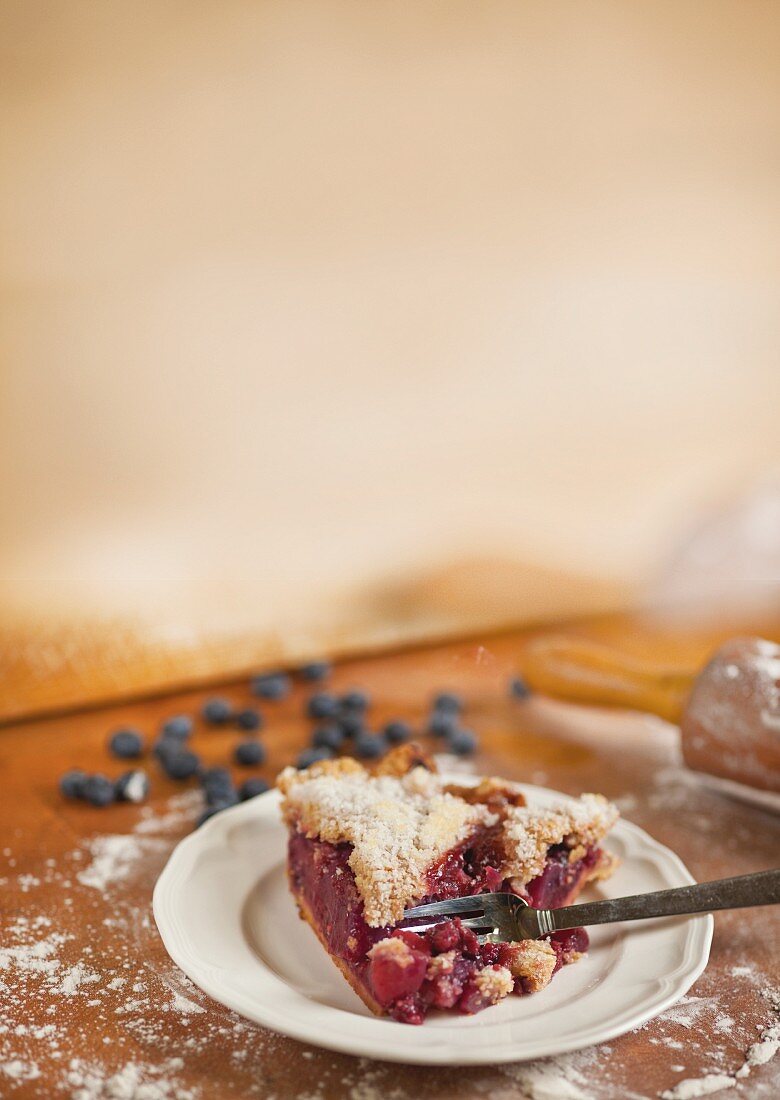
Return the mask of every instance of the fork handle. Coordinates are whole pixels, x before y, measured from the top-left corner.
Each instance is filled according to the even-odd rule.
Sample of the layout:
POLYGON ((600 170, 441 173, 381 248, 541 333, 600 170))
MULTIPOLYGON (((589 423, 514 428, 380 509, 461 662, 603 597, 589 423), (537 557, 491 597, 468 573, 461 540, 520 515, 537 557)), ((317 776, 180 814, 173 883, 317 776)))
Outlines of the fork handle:
POLYGON ((547 911, 551 932, 575 927, 676 915, 692 914, 727 909, 766 905, 780 903, 780 868, 756 873, 661 891, 580 904, 547 911))

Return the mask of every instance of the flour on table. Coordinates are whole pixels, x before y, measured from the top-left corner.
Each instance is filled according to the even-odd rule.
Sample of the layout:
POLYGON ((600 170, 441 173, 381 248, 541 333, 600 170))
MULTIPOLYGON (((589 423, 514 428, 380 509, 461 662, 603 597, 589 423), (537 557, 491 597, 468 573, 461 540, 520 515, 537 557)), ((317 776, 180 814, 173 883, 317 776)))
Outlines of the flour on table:
POLYGON ((695 1098, 703 1097, 735 1087, 737 1083, 734 1077, 721 1074, 710 1074, 701 1078, 684 1080, 672 1089, 664 1091, 661 1095, 662 1100, 695 1100, 695 1098))
POLYGON ((180 1085, 175 1078, 175 1073, 183 1067, 182 1059, 171 1059, 156 1067, 128 1061, 117 1073, 108 1074, 99 1066, 87 1063, 79 1059, 71 1059, 65 1081, 71 1087, 70 1100, 195 1100, 196 1093, 180 1085))
MULTIPOLYGON (((743 1064, 732 1074, 710 1073, 698 1078, 689 1078, 682 1081, 672 1088, 661 1093, 661 1100, 691 1100, 734 1088, 750 1075, 754 1068, 765 1065, 772 1060, 780 1048, 780 1022, 775 1022, 762 1029, 758 1042, 752 1044, 746 1054, 743 1064)), ((780 993, 773 990, 765 990, 763 995, 770 1003, 775 1014, 780 1016, 780 993)))
POLYGON ((167 849, 167 845, 157 835, 179 830, 185 825, 191 824, 203 803, 203 794, 195 789, 170 797, 167 803, 168 809, 162 816, 149 807, 144 807, 140 817, 131 834, 115 834, 95 837, 85 845, 92 858, 89 866, 78 872, 76 877, 81 884, 103 892, 128 878, 145 855, 167 849))
POLYGON ((531 1100, 590 1100, 595 1095, 591 1088, 590 1072, 602 1054, 609 1053, 609 1046, 527 1063, 511 1064, 501 1067, 499 1071, 523 1089, 521 1095, 531 1100))
POLYGON ((89 972, 81 962, 67 970, 59 987, 59 992, 67 996, 72 996, 80 989, 82 985, 94 983, 100 981, 100 975, 93 972, 89 972))
POLYGON ((13 1059, 4 1063, 0 1063, 0 1070, 7 1077, 15 1081, 20 1082, 34 1080, 40 1076, 40 1071, 35 1063, 25 1062, 19 1059, 13 1059))
POLYGON ((142 847, 133 835, 108 835, 94 838, 88 845, 93 859, 89 866, 77 874, 78 881, 82 884, 103 892, 110 886, 128 877, 134 864, 142 855, 142 847))

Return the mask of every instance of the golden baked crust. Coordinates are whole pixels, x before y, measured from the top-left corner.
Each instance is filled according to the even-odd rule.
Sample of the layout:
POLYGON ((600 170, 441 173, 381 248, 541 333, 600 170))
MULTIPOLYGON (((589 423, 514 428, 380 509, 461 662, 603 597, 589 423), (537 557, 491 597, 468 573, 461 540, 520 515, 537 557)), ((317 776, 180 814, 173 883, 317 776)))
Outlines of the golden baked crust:
POLYGON ((484 998, 492 1003, 496 1003, 512 992, 514 983, 512 975, 506 967, 494 965, 485 967, 474 976, 474 983, 484 998))
MULTIPOLYGON (((597 846, 619 817, 617 808, 599 794, 583 794, 577 801, 550 808, 513 807, 507 811, 503 826, 503 837, 505 857, 502 867, 502 877, 511 879, 519 885, 523 885, 542 872, 549 847, 563 844, 574 853, 578 848, 583 855, 586 848, 597 846)), ((606 871, 599 877, 608 877, 606 871)))
POLYGON ((329 948, 306 901, 296 890, 291 879, 290 887, 297 904, 300 917, 311 927, 323 947, 354 991, 372 1012, 377 1015, 384 1015, 385 1010, 370 994, 365 986, 352 971, 346 961, 330 953, 329 948))
POLYGON ((508 944, 502 957, 513 978, 522 978, 527 992, 537 992, 550 983, 557 961, 557 954, 548 941, 540 940, 524 940, 508 944))

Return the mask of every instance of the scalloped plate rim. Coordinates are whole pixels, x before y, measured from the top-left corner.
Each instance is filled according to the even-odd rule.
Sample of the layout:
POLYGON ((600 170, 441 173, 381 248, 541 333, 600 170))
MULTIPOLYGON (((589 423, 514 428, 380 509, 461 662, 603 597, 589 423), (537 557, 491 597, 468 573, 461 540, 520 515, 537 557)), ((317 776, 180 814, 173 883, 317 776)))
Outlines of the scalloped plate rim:
MULTIPOLYGON (((526 1061, 570 1052, 613 1039, 641 1025, 666 1010, 688 991, 707 965, 714 926, 712 914, 673 922, 682 941, 682 960, 672 973, 637 983, 637 1001, 611 1019, 589 1028, 585 1025, 569 1037, 551 1035, 549 1042, 538 1041, 525 1051, 503 1039, 491 1041, 490 1032, 505 1032, 513 1021, 490 1024, 490 1009, 476 1017, 448 1017, 448 1026, 412 1028, 383 1018, 365 1017, 315 1001, 296 989, 291 1013, 286 1005, 246 994, 226 983, 224 968, 211 966, 193 951, 186 930, 186 907, 182 908, 178 894, 202 854, 226 844, 228 832, 243 820, 267 820, 270 827, 280 827, 276 809, 280 792, 273 790, 215 816, 176 845, 157 881, 153 896, 153 913, 164 946, 175 963, 205 994, 251 1020, 295 1039, 338 1052, 381 1060, 426 1065, 477 1065, 526 1061), (474 1028, 475 1019, 489 1025, 474 1028), (461 1045, 468 1034, 469 1048, 461 1045)), ((628 842, 630 852, 653 856, 654 865, 670 886, 695 882, 680 858, 638 826, 621 818, 610 834, 628 842)), ((285 997, 292 987, 262 959, 254 953, 260 984, 285 997)), ((545 787, 517 782, 516 786, 532 799, 564 801, 573 797, 545 787)), ((258 876, 247 882, 235 923, 228 922, 214 934, 242 933, 242 912, 258 876)), ((477 777, 458 774, 447 778, 476 783, 477 777)), ((345 981, 333 967, 334 984, 345 981)), ((285 861, 284 851, 269 868, 285 861)))

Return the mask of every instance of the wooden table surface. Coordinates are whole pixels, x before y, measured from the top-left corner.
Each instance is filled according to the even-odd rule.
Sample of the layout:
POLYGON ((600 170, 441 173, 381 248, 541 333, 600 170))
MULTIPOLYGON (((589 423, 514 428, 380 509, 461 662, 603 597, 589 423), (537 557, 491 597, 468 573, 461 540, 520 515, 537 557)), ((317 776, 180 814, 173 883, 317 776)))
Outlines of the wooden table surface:
MULTIPOLYGON (((646 1026, 600 1047, 530 1065, 441 1071, 371 1062, 309 1047, 244 1021, 194 988, 167 958, 151 917, 151 893, 156 878, 177 840, 190 831, 201 801, 195 785, 167 781, 150 759, 153 794, 146 807, 123 805, 102 810, 62 800, 56 786, 62 770, 76 765, 117 775, 123 768, 104 751, 107 732, 124 723, 152 734, 167 715, 195 711, 206 693, 193 693, 0 729, 0 1097, 114 1097, 137 1100, 262 1097, 299 1100, 521 1097, 584 1100, 653 1098, 689 1078, 688 1095, 703 1095, 701 1078, 718 1073, 731 1088, 751 1046, 780 1022, 780 915, 770 908, 718 915, 710 966, 683 1001, 646 1026)), ((519 706, 504 691, 524 634, 504 635, 352 661, 337 668, 330 685, 338 690, 359 684, 372 692, 377 720, 397 715, 418 720, 434 690, 453 687, 468 700, 468 721, 482 738, 474 768, 575 793, 595 789, 616 800, 626 816, 678 852, 698 880, 754 871, 780 865, 780 818, 710 792, 679 766, 674 730, 647 718, 604 711, 586 711, 539 699, 519 706)), ((683 667, 695 667, 721 638, 732 632, 756 632, 778 639, 779 621, 725 623, 696 629, 649 618, 623 617, 578 624, 571 629, 683 667)), ((305 742, 309 724, 300 716, 306 689, 299 685, 290 699, 264 705, 269 760, 260 774, 272 778, 305 742)), ((736 1095, 770 1098, 780 1095, 780 1056, 740 1078, 736 1095)), ((193 744, 209 763, 226 763, 238 734, 204 729, 199 723, 193 744)), ((249 705, 248 686, 232 683, 222 693, 249 705)))

